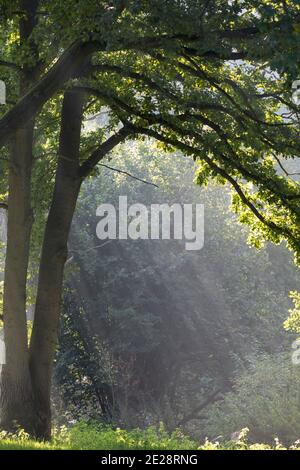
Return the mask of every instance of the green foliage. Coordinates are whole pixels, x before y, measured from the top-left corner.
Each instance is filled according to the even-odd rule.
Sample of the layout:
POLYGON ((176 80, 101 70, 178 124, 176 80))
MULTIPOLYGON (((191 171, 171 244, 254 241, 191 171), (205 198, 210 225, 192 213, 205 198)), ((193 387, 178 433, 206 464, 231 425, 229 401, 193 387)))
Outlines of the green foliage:
POLYGON ((298 440, 300 435, 300 381, 299 366, 292 365, 292 354, 276 355, 254 359, 252 365, 241 375, 236 378, 232 393, 225 394, 223 399, 212 405, 207 414, 207 419, 202 423, 209 437, 213 437, 217 435, 222 435, 222 440, 229 440, 232 434, 245 427, 250 428, 249 437, 252 442, 259 441, 273 443, 275 438, 289 445, 298 440))
MULTIPOLYGON (((247 438, 248 428, 242 429, 236 441, 229 441, 221 443, 216 442, 214 443, 207 440, 202 444, 185 436, 178 430, 170 434, 165 431, 162 425, 158 428, 151 427, 145 430, 136 429, 128 431, 118 428, 105 427, 89 423, 82 422, 70 429, 62 428, 53 430, 53 438, 51 443, 44 443, 31 440, 27 434, 21 431, 14 435, 1 433, 0 450, 150 450, 206 450, 204 451, 215 450, 288 450, 276 440, 272 445, 264 444, 249 444, 247 438)), ((299 450, 299 444, 295 443, 288 449, 292 450, 299 450)))
MULTIPOLYGON (((48 444, 33 442, 27 434, 21 431, 14 435, 10 435, 6 433, 1 434, 0 450, 23 449, 50 449, 54 450, 58 449, 87 450, 128 450, 132 449, 137 450, 162 450, 166 449, 170 450, 199 449, 199 444, 185 436, 178 430, 170 434, 165 431, 162 425, 158 428, 150 427, 145 430, 135 429, 131 431, 127 431, 119 428, 113 428, 96 424, 82 422, 67 430, 66 428, 54 429, 53 434, 52 442, 48 444)), ((205 447, 209 448, 206 443, 205 447)))
POLYGON ((84 423, 82 423, 70 430, 70 442, 73 447, 80 449, 93 449, 97 448, 106 450, 113 449, 123 450, 128 449, 175 449, 175 450, 196 448, 197 444, 185 436, 180 431, 176 431, 171 434, 167 433, 162 425, 158 429, 151 427, 143 431, 138 429, 130 431, 123 430, 119 428, 115 429, 109 428, 103 428, 95 426, 94 427, 84 423))

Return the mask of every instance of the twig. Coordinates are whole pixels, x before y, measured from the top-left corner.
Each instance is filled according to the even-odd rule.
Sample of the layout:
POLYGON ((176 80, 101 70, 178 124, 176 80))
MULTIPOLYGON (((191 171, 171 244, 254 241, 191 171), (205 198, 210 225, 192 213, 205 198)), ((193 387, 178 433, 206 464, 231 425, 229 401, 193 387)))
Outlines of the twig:
POLYGON ((272 154, 273 156, 284 173, 287 177, 296 176, 300 176, 300 173, 296 172, 292 173, 290 173, 286 170, 278 157, 273 153, 272 154))
POLYGON ((111 170, 125 175, 141 182, 145 184, 151 185, 157 187, 157 188, 159 187, 157 184, 153 183, 135 176, 126 171, 109 166, 103 163, 99 163, 99 165, 111 170))

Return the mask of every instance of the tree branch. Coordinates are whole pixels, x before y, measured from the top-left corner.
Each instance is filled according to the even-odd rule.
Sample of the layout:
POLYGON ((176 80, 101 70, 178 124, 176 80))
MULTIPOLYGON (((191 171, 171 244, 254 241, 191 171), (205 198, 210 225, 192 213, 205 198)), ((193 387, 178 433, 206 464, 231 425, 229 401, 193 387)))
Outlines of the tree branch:
POLYGON ((221 392, 220 388, 210 395, 198 406, 190 413, 179 421, 176 426, 181 426, 185 424, 193 419, 197 419, 197 415, 196 417, 195 414, 200 412, 210 404, 216 401, 221 399, 221 397, 217 397, 221 392))
POLYGON ((117 133, 110 137, 104 142, 92 153, 88 159, 84 161, 80 167, 79 172, 80 177, 84 178, 89 175, 96 165, 116 146, 120 143, 124 141, 128 136, 136 132, 130 127, 126 125, 120 129, 117 133))
MULTIPOLYGON (((216 132, 219 137, 225 144, 231 156, 229 157, 223 153, 219 152, 214 148, 209 149, 228 165, 233 169, 238 169, 244 178, 249 178, 258 185, 264 185, 279 198, 281 202, 292 212, 300 216, 299 208, 290 205, 289 200, 295 200, 300 198, 300 194, 287 194, 275 188, 273 184, 257 172, 251 172, 244 166, 240 163, 238 158, 228 141, 228 137, 220 127, 210 120, 201 116, 197 115, 197 119, 201 117, 202 122, 210 127, 216 132)), ((79 87, 82 89, 102 99, 114 109, 118 112, 118 107, 130 115, 134 115, 147 121, 151 124, 159 124, 172 130, 183 137, 192 137, 205 143, 204 139, 199 133, 189 129, 179 127, 172 122, 158 115, 143 112, 138 109, 134 108, 116 96, 107 95, 104 91, 95 89, 91 87, 79 87)), ((189 117, 189 112, 183 115, 177 116, 178 119, 189 117)))
POLYGON ((130 173, 126 171, 109 166, 103 163, 98 164, 104 167, 113 171, 115 171, 122 174, 146 184, 151 185, 158 188, 159 186, 154 183, 148 181, 135 176, 130 173))
POLYGON ((70 79, 77 75, 86 62, 87 57, 95 51, 101 48, 100 44, 94 42, 84 43, 77 41, 70 46, 62 55, 48 72, 44 76, 26 95, 22 97, 10 111, 8 111, 0 121, 0 148, 6 143, 12 134, 19 126, 33 118, 49 98, 70 79))

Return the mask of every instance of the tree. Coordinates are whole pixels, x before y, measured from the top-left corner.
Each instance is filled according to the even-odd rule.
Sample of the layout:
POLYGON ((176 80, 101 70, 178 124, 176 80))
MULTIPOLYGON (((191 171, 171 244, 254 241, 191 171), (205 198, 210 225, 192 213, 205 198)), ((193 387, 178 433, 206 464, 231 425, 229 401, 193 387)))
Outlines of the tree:
POLYGON ((171 430, 180 425, 204 439, 207 435, 203 419, 206 414, 206 406, 231 389, 234 376, 243 372, 246 366, 253 363, 253 356, 263 353, 276 355, 289 347, 290 337, 281 330, 290 302, 286 294, 298 284, 297 269, 284 248, 269 246, 258 252, 246 246, 247 226, 237 230, 235 217, 230 211, 230 192, 214 185, 204 188, 190 185, 195 169, 192 160, 176 152, 167 154, 148 142, 126 143, 112 154, 114 163, 105 162, 98 175, 84 183, 78 202, 69 240, 69 254, 58 353, 56 357, 54 391, 65 399, 57 416, 59 420, 66 409, 70 419, 93 418, 113 422, 119 426, 134 427, 162 421, 171 430), (117 240, 99 241, 96 236, 96 207, 101 203, 109 202, 117 208, 119 195, 127 195, 129 206, 137 202, 145 204, 149 210, 152 203, 201 203, 205 204, 205 242, 203 250, 192 253, 185 251, 182 241, 148 240, 117 240), (129 177, 128 173, 157 185, 146 184, 129 177))
MULTIPOLYGON (((296 183, 277 174, 274 164, 282 154, 284 158, 296 156, 299 149, 296 126, 297 110, 289 98, 287 84, 295 70, 288 61, 280 62, 282 52, 293 53, 299 38, 299 5, 294 2, 266 2, 246 1, 242 8, 239 2, 175 1, 94 1, 83 2, 33 1, 23 0, 11 2, 3 0, 1 6, 4 54, 1 66, 9 75, 11 84, 9 102, 19 97, 16 103, 7 107, 0 123, 0 145, 6 145, 2 156, 7 158, 7 144, 10 138, 14 144, 9 156, 9 189, 5 178, 2 184, 8 192, 8 241, 4 288, 4 326, 8 360, 2 374, 1 425, 9 429, 15 421, 32 434, 46 438, 50 436, 50 387, 59 316, 64 264, 66 259, 68 234, 82 181, 91 174, 98 162, 117 145, 130 137, 145 134, 194 156, 200 162, 199 181, 211 176, 230 183, 238 194, 236 208, 247 212, 241 218, 253 225, 258 233, 277 241, 285 237, 293 250, 298 251, 298 187, 296 183), (39 192, 43 189, 36 179, 31 179, 32 155, 38 160, 37 149, 41 150, 55 173, 55 182, 49 205, 41 252, 34 324, 29 349, 27 345, 26 306, 26 280, 31 230, 31 185, 35 185, 39 192), (87 138, 81 135, 82 121, 88 112, 100 112, 103 106, 109 106, 109 118, 107 127, 87 138), (55 142, 42 130, 43 118, 49 112, 57 120, 62 100, 59 142, 55 142), (290 123, 278 114, 278 107, 283 104, 291 109, 290 123), (268 67, 278 68, 283 66, 282 76, 271 74, 268 67), (245 186, 245 180, 255 185, 255 191, 245 186), (229 65, 241 59, 246 62, 235 66, 229 65), (57 152, 57 162, 47 152, 57 152), (277 61, 272 58, 275 48, 277 61)), ((44 164, 34 161, 36 169, 44 164)))

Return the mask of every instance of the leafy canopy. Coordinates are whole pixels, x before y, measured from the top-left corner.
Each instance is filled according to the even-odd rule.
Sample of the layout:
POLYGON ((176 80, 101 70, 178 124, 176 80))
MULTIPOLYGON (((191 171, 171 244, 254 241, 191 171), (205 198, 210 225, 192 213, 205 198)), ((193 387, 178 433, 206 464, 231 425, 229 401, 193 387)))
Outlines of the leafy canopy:
MULTIPOLYGON (((9 96, 8 105, 1 110, 5 115, 0 121, 1 142, 6 142, 10 132, 21 120, 37 114, 35 156, 35 175, 46 174, 51 187, 56 166, 57 139, 62 92, 68 87, 87 94, 86 114, 106 112, 108 117, 102 127, 82 137, 82 161, 104 140, 108 133, 115 133, 122 122, 128 137, 149 136, 159 141, 168 149, 178 148, 198 161, 197 182, 204 185, 210 177, 233 188, 233 208, 239 215, 242 222, 252 227, 251 241, 259 247, 266 238, 278 244, 284 238, 299 263, 299 183, 290 173, 290 162, 299 156, 299 134, 298 107, 291 101, 291 84, 299 76, 300 1, 255 1, 156 0, 150 1, 134 0, 96 1, 37 1, 37 21, 30 38, 35 48, 19 41, 18 22, 23 13, 18 1, 0 3, 2 61, 0 71, 8 82, 9 96), (15 105, 22 70, 35 67, 36 81, 31 91, 15 105)), ((46 182, 37 177, 34 181, 37 210, 48 205, 39 195, 46 182)), ((6 173, 6 148, 2 149, 4 177, 6 173)), ((6 177, 2 183, 4 195, 6 191, 6 177)))

